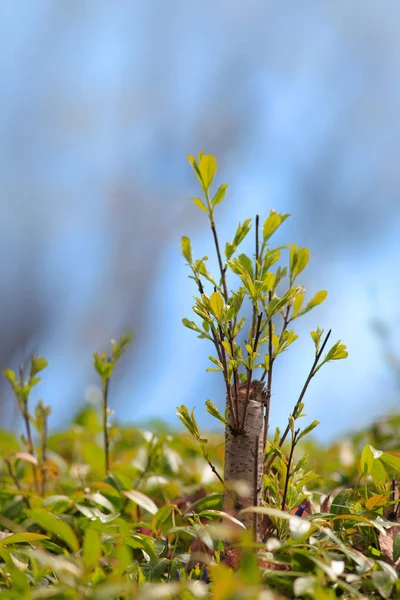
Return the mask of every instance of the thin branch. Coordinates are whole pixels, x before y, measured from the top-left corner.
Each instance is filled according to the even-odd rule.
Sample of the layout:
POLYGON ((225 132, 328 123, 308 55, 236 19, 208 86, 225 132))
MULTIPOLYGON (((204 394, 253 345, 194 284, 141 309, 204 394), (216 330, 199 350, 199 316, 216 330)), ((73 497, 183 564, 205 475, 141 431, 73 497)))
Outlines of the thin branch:
POLYGON ((46 487, 47 475, 46 465, 47 457, 47 440, 48 434, 47 417, 45 416, 43 425, 42 438, 42 445, 41 449, 42 453, 41 462, 41 495, 44 496, 46 487))
MULTIPOLYGON (((241 429, 244 430, 250 396, 250 391, 253 369, 247 369, 247 384, 246 393, 243 412, 243 416, 241 424, 241 429)), ((256 353, 260 336, 261 329, 261 325, 263 313, 261 311, 258 317, 256 331, 253 346, 253 353, 256 353)))
MULTIPOLYGON (((259 440, 259 436, 255 437, 254 459, 254 463, 253 486, 253 506, 258 506, 258 491, 259 493, 258 484, 258 460, 259 440)), ((257 529, 257 523, 258 517, 257 513, 254 513, 253 520, 253 538, 256 539, 257 529)))
MULTIPOLYGON (((238 380, 238 376, 237 369, 235 366, 233 369, 234 387, 234 391, 235 409, 237 417, 236 427, 238 428, 239 426, 240 415, 239 414, 239 397, 238 380)), ((233 357, 235 356, 234 353, 233 338, 232 333, 230 327, 229 328, 229 340, 231 351, 233 357)))
POLYGON ((226 389, 227 401, 230 412, 231 411, 233 423, 234 427, 237 428, 239 423, 237 414, 233 403, 232 396, 231 386, 229 383, 228 372, 225 353, 221 351, 216 335, 214 328, 211 328, 212 334, 213 342, 215 346, 219 359, 223 366, 223 372, 226 389))
POLYGON ((222 485, 224 489, 228 492, 230 496, 234 499, 234 496, 231 491, 226 485, 223 479, 220 475, 215 467, 209 458, 208 454, 203 450, 203 455, 212 471, 218 479, 222 485))
MULTIPOLYGON (((267 391, 267 400, 265 404, 264 423, 264 434, 263 447, 265 453, 265 450, 268 438, 269 423, 270 411, 270 405, 272 390, 272 379, 274 359, 273 356, 273 349, 272 338, 273 334, 272 319, 270 319, 268 325, 269 329, 268 352, 269 357, 267 391)), ((270 290, 269 295, 269 303, 272 299, 272 293, 270 290)))
MULTIPOLYGON (((281 341, 285 330, 286 330, 287 326, 290 321, 289 316, 289 315, 291 307, 290 301, 286 308, 285 313, 283 316, 283 323, 281 331, 279 338, 279 344, 281 341)), ((269 326, 269 330, 270 340, 272 340, 272 319, 271 317, 268 324, 269 326)), ((262 381, 264 381, 268 371, 265 369, 262 375, 261 380, 262 381)), ((272 292, 269 292, 269 302, 271 302, 272 298, 272 292)), ((270 365, 268 366, 271 366, 271 362, 270 365)))
POLYGON ((109 378, 107 378, 103 385, 103 400, 102 404, 103 412, 103 434, 104 440, 105 462, 105 467, 106 475, 109 475, 110 471, 109 441, 108 422, 108 404, 109 382, 109 378))
MULTIPOLYGON (((316 355, 308 376, 299 397, 291 414, 295 419, 298 408, 302 401, 313 376, 314 376, 316 368, 332 331, 330 329, 319 351, 316 355)), ((264 472, 268 472, 270 468, 276 457, 276 453, 274 451, 271 457, 265 466, 264 472)), ((289 424, 288 424, 279 442, 279 448, 282 446, 289 432, 290 428, 289 424)))
POLYGON ((10 459, 7 457, 5 457, 4 460, 7 466, 8 471, 14 483, 19 491, 20 491, 27 508, 31 509, 31 506, 29 501, 27 497, 22 490, 22 488, 18 479, 16 475, 13 470, 10 459))
POLYGON ((226 270, 223 265, 222 260, 221 254, 220 250, 218 237, 214 220, 211 217, 210 223, 214 239, 218 260, 221 276, 221 280, 223 288, 223 294, 226 303, 228 300, 228 294, 226 276, 226 270))
MULTIPOLYGON (((25 385, 25 381, 24 368, 21 364, 19 370, 21 390, 20 406, 25 425, 27 436, 28 448, 28 452, 34 456, 35 456, 35 452, 30 424, 29 415, 27 404, 27 400, 22 396, 22 390, 25 385)), ((35 489, 39 493, 39 484, 37 474, 36 466, 32 465, 33 474, 35 489)))
POLYGON ((290 471, 294 450, 297 442, 297 438, 300 431, 299 427, 294 433, 290 450, 287 467, 285 482, 284 492, 283 494, 281 510, 284 511, 285 509, 287 493, 289 480, 290 478, 290 471))

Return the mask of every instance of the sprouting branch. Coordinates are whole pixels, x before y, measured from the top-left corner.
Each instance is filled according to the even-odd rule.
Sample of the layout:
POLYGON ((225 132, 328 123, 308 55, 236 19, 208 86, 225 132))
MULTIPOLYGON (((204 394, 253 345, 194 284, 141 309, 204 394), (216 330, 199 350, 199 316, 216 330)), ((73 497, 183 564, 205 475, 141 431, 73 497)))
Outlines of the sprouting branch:
POLYGON ((284 491, 282 499, 282 503, 281 510, 284 511, 285 509, 287 493, 288 489, 288 485, 291 473, 290 471, 295 447, 298 440, 298 436, 300 432, 300 428, 292 433, 292 441, 288 460, 286 474, 285 482, 284 491))
MULTIPOLYGON (((316 355, 308 376, 299 397, 291 414, 293 418, 296 418, 297 412, 300 405, 303 399, 311 380, 315 373, 320 359, 324 350, 331 333, 331 330, 329 330, 320 349, 316 355)), ((272 455, 268 461, 265 466, 264 472, 268 472, 276 457, 276 452, 273 451, 272 455)), ((280 439, 278 446, 281 447, 286 439, 290 429, 288 424, 284 433, 280 439)))

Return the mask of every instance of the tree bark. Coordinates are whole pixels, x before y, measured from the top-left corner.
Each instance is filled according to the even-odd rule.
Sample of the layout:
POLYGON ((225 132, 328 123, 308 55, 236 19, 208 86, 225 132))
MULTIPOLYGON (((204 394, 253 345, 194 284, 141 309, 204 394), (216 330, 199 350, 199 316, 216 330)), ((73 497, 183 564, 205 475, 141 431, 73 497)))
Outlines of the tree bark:
MULTIPOLYGON (((250 387, 249 401, 243 433, 234 430, 232 417, 228 407, 228 425, 225 430, 225 458, 224 477, 225 485, 231 493, 224 491, 224 511, 235 514, 242 509, 251 506, 259 506, 261 502, 263 485, 263 460, 264 456, 263 437, 264 418, 263 420, 265 392, 263 384, 258 381, 253 381, 250 387)), ((254 513, 238 516, 248 530, 252 532, 255 540, 260 541, 262 537, 262 518, 254 513)), ((247 382, 239 386, 239 398, 241 419, 244 412, 247 389, 247 382)))

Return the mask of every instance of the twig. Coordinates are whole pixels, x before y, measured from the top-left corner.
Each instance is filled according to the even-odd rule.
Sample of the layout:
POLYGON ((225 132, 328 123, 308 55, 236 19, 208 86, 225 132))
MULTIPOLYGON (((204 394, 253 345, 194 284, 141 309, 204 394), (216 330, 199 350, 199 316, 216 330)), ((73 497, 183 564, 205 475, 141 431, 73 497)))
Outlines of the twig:
POLYGON ((210 223, 214 239, 218 260, 221 276, 221 280, 223 288, 223 294, 226 303, 228 299, 228 294, 226 276, 226 270, 223 265, 222 260, 221 254, 220 250, 218 237, 214 220, 213 218, 210 218, 210 223))
MULTIPOLYGON (((283 317, 283 323, 281 331, 279 338, 279 343, 282 340, 283 334, 286 329, 289 322, 290 322, 289 315, 291 307, 291 304, 289 303, 286 308, 285 313, 283 317)), ((268 323, 269 327, 269 338, 272 344, 272 318, 270 318, 268 323)), ((267 373, 270 369, 265 369, 260 380, 264 382, 267 373)), ((272 299, 272 292, 269 292, 269 303, 272 299)), ((271 360, 270 358, 270 363, 269 367, 271 367, 271 360)), ((271 352, 269 356, 271 357, 271 352)))
POLYGON ((218 357, 223 366, 223 373, 226 387, 227 401, 230 411, 231 411, 233 423, 235 428, 238 428, 238 413, 236 412, 234 404, 232 398, 232 392, 230 382, 229 384, 228 372, 225 353, 221 349, 219 345, 215 330, 211 327, 213 341, 218 355, 218 357))
MULTIPOLYGON (((270 317, 268 324, 269 329, 268 350, 269 361, 268 370, 267 395, 267 400, 265 404, 264 425, 264 438, 263 442, 264 452, 266 447, 268 436, 269 425, 270 409, 270 403, 272 391, 272 379, 274 358, 273 357, 273 346, 272 341, 273 331, 272 320, 270 317)), ((269 293, 269 303, 272 299, 272 290, 269 293)), ((263 381, 263 378, 260 379, 263 381)))
MULTIPOLYGON (((313 376, 314 376, 316 368, 332 331, 330 329, 319 351, 316 356, 305 383, 299 397, 291 414, 295 419, 298 408, 301 403, 309 385, 313 376)), ((269 460, 265 466, 264 472, 268 472, 271 466, 274 461, 276 456, 276 452, 274 450, 273 453, 269 460)), ((280 440, 278 445, 279 449, 283 444, 289 432, 290 428, 289 424, 288 424, 283 435, 280 440)))
MULTIPOLYGON (((24 387, 25 383, 24 367, 20 364, 19 373, 20 377, 21 393, 20 406, 25 425, 27 436, 28 448, 28 452, 33 456, 35 456, 35 452, 33 442, 32 434, 30 425, 29 414, 27 406, 27 401, 22 396, 22 391, 24 387)), ((39 492, 39 484, 37 475, 36 466, 32 464, 33 475, 35 488, 36 492, 39 492)))
MULTIPOLYGON (((241 429, 244 430, 248 407, 249 403, 251 382, 253 370, 249 368, 247 370, 247 384, 246 393, 243 412, 243 416, 241 425, 241 429)), ((261 311, 258 316, 256 332, 253 345, 253 353, 256 353, 258 345, 261 329, 261 325, 263 313, 261 311)))
POLYGON ((5 457, 4 460, 7 466, 8 471, 13 481, 17 488, 21 493, 23 499, 28 509, 32 509, 29 501, 27 497, 22 490, 22 488, 18 479, 16 475, 13 470, 10 459, 7 457, 5 457))
POLYGON ((44 496, 46 487, 47 475, 46 467, 47 455, 47 437, 48 433, 47 422, 47 417, 45 417, 43 425, 42 437, 42 441, 41 474, 42 475, 41 482, 41 495, 44 496))
MULTIPOLYGON (((258 484, 258 454, 259 440, 259 436, 256 436, 255 440, 254 457, 254 473, 253 478, 254 476, 253 487, 253 505, 256 506, 258 505, 258 491, 259 493, 258 484)), ((253 538, 256 539, 257 531, 257 513, 254 513, 253 519, 253 538)))
POLYGON ((287 492, 288 488, 288 485, 290 477, 290 472, 291 464, 295 447, 297 442, 297 437, 300 431, 299 427, 294 433, 293 435, 287 467, 285 482, 284 492, 283 494, 281 510, 284 511, 285 509, 287 492))
POLYGON ((109 382, 109 378, 107 378, 103 385, 103 400, 102 404, 103 414, 103 432, 104 440, 105 462, 105 467, 106 475, 108 476, 110 472, 109 442, 108 421, 108 404, 109 382))

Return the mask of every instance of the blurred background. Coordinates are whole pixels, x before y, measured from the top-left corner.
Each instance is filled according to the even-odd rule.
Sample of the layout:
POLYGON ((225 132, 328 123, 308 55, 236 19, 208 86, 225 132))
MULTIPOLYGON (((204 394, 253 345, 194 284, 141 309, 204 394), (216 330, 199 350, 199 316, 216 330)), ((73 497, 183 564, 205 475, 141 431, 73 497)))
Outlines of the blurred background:
MULTIPOLYGON (((295 324, 301 339, 277 362, 271 426, 284 426, 313 360, 313 345, 308 333, 317 326, 333 329, 332 340, 342 339, 348 345, 349 359, 325 366, 310 386, 306 402, 307 418, 322 421, 315 434, 323 441, 365 424, 398 405, 397 380, 384 358, 383 345, 370 323, 375 319, 387 324, 395 347, 400 324, 398 261, 400 254, 400 10, 398 2, 307 0, 299 6, 283 1, 248 0, 244 3, 224 0, 127 2, 39 0, 3 3, 1 24, 0 167, 1 206, 0 367, 16 367, 34 351, 47 358, 50 364, 32 399, 41 398, 52 407, 51 427, 64 427, 88 401, 96 401, 98 380, 92 365, 92 352, 109 348, 109 340, 127 330, 134 332, 134 345, 118 366, 109 397, 119 422, 147 422, 158 418, 178 427, 175 407, 185 402, 205 428, 215 426, 203 407, 208 397, 222 409, 225 400, 219 375, 205 372, 212 349, 181 324, 182 317, 191 317, 192 297, 196 292, 180 252, 180 235, 191 236, 195 256, 212 255, 212 240, 206 217, 188 198, 199 195, 199 187, 185 156, 202 150, 216 155, 219 169, 214 183, 229 183, 227 198, 217 211, 217 223, 222 241, 232 238, 238 222, 259 213, 263 220, 271 208, 293 214, 274 239, 278 245, 293 242, 310 248, 312 258, 302 280, 311 294, 320 289, 329 290, 328 300, 295 324)), ((1 386, 2 428, 18 426, 16 403, 4 382, 1 386)))

